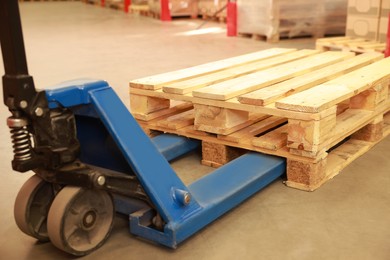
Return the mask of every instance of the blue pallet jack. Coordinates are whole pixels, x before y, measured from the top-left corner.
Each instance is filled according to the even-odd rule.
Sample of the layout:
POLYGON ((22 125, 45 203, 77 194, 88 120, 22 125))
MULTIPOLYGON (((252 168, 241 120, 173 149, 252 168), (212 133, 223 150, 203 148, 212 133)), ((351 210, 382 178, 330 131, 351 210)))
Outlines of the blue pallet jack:
POLYGON ((32 77, 28 73, 17 0, 2 0, 0 4, 0 32, 5 74, 3 78, 4 101, 12 115, 6 120, 11 132, 14 150, 13 169, 20 172, 32 171, 36 173, 22 187, 17 196, 14 209, 15 221, 21 231, 41 241, 51 241, 57 248, 74 255, 85 255, 99 248, 106 240, 111 230, 116 211, 129 216, 130 233, 175 249, 180 243, 278 178, 285 172, 285 162, 282 158, 250 152, 242 156, 187 186, 181 181, 168 162, 198 148, 199 141, 173 135, 163 134, 152 139, 147 136, 107 82, 94 80, 77 80, 64 83, 51 90, 36 91, 32 77))

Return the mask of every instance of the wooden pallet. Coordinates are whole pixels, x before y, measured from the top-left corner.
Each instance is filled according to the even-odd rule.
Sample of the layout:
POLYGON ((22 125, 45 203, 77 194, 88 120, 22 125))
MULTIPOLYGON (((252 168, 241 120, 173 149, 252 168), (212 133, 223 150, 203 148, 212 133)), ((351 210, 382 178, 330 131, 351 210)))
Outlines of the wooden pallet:
POLYGON ((150 11, 150 9, 148 5, 137 5, 134 4, 130 5, 130 12, 134 14, 139 15, 148 16, 150 11))
POLYGON ((275 34, 271 36, 268 36, 256 33, 244 33, 240 32, 239 34, 238 32, 238 36, 245 38, 248 38, 259 41, 265 41, 269 43, 275 43, 279 42, 280 38, 280 36, 279 34, 275 34))
POLYGON ((108 0, 105 2, 105 6, 116 10, 123 10, 124 8, 124 1, 122 0, 108 0))
POLYGON ((207 14, 202 14, 201 13, 200 18, 207 21, 213 21, 221 23, 226 23, 227 21, 227 17, 225 16, 220 15, 216 16, 211 15, 207 14))
MULTIPOLYGON (((170 15, 172 18, 177 17, 186 17, 197 18, 198 13, 197 10, 197 1, 187 0, 170 0, 169 3, 170 15)), ((159 19, 161 15, 161 4, 160 0, 149 0, 148 3, 150 12, 149 12, 148 16, 154 17, 159 19)))
MULTIPOLYGON (((172 72, 130 81, 130 105, 133 114, 144 128, 173 133, 201 140, 215 148, 218 158, 223 157, 216 165, 223 164, 232 153, 229 149, 233 147, 270 154, 287 158, 287 185, 293 187, 306 190, 314 190, 341 171, 348 164, 361 155, 390 133, 390 104, 388 96, 390 73, 390 59, 383 59, 383 55, 375 52, 367 53, 357 56, 350 52, 321 52, 317 50, 300 50, 276 48, 172 72)), ((203 159, 211 165, 212 159, 203 159)))
POLYGON ((381 43, 376 41, 368 40, 360 38, 353 38, 348 36, 344 37, 322 38, 316 41, 316 49, 325 51, 330 50, 350 51, 359 54, 369 52, 377 52, 384 53, 386 47, 386 43, 381 43))
POLYGON ((100 6, 101 5, 101 1, 97 0, 80 0, 84 3, 89 4, 96 5, 100 6))
POLYGON ((227 4, 227 0, 198 0, 198 7, 197 5, 198 12, 198 16, 199 16, 204 20, 210 20, 217 21, 222 23, 226 23, 227 17, 227 10, 226 6, 227 4))

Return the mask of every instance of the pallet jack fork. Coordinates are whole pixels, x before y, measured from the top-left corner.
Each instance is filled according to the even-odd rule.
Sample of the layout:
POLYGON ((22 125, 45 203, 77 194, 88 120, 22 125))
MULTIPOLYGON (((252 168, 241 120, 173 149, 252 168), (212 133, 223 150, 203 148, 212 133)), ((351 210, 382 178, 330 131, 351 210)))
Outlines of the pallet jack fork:
POLYGON ((42 241, 49 240, 60 249, 75 255, 85 255, 100 247, 108 237, 112 226, 115 211, 129 216, 130 233, 175 249, 180 243, 281 176, 285 170, 285 159, 251 152, 244 155, 187 186, 178 177, 168 162, 199 147, 198 141, 172 135, 162 135, 150 140, 106 81, 78 80, 64 83, 51 90, 37 91, 32 78, 28 73, 17 0, 2 0, 0 4, 1 42, 5 72, 3 79, 4 101, 13 115, 6 120, 11 130, 14 147, 13 169, 20 172, 32 171, 36 172, 22 187, 16 199, 14 211, 17 225, 24 233, 42 241))

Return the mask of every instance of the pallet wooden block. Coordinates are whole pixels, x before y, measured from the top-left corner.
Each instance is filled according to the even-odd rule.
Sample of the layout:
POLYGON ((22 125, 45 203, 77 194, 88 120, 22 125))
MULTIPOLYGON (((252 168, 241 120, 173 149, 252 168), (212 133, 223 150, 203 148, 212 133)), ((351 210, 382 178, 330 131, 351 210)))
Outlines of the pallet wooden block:
POLYGON ((132 112, 144 128, 167 132, 202 140, 204 144, 204 162, 209 165, 219 166, 229 160, 228 150, 233 147, 275 155, 287 158, 287 185, 293 187, 306 190, 314 190, 334 176, 350 163, 390 133, 390 103, 389 99, 390 59, 384 59, 382 54, 375 52, 367 53, 356 56, 350 52, 329 52, 286 50, 278 49, 279 54, 267 56, 261 51, 262 61, 258 61, 258 53, 252 56, 248 54, 241 65, 237 62, 222 65, 218 62, 200 66, 208 67, 210 71, 205 71, 197 66, 191 75, 191 69, 171 73, 172 77, 167 74, 136 80, 130 83, 131 103, 132 112), (176 102, 183 102, 178 105, 172 105, 176 102), (233 77, 234 69, 238 72, 233 77))
POLYGON ((245 150, 233 147, 220 144, 216 144, 212 142, 210 142, 202 141, 202 159, 201 163, 204 165, 209 166, 216 168, 217 168, 237 158, 245 153, 245 150))

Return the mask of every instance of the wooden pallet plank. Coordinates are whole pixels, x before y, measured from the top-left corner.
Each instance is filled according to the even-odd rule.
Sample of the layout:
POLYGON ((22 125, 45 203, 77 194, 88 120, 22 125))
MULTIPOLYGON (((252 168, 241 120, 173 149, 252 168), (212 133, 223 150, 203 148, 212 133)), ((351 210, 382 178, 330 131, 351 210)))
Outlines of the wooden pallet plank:
POLYGON ((295 51, 297 49, 285 48, 274 48, 270 49, 243 55, 214 62, 204 64, 180 70, 160 74, 148 77, 137 79, 130 82, 130 87, 137 88, 153 90, 161 89, 163 85, 165 85, 181 80, 188 79, 207 74, 242 65, 242 64, 249 63, 295 51))
POLYGON ((235 78, 258 71, 266 69, 274 66, 305 57, 318 53, 320 51, 314 50, 302 50, 293 52, 267 59, 251 63, 217 72, 194 78, 182 81, 177 82, 164 86, 163 87, 163 91, 167 93, 181 94, 185 94, 189 93, 194 90, 214 84, 231 79, 235 78))
POLYGON ((242 77, 219 83, 197 90, 192 92, 193 96, 206 99, 221 100, 225 100, 257 90, 271 85, 303 74, 346 59, 353 57, 353 53, 341 52, 325 52, 291 62, 258 72, 247 75, 242 77))
POLYGON ((349 37, 345 37, 345 39, 332 40, 325 43, 326 42, 321 42, 321 44, 336 45, 344 45, 355 42, 361 43, 366 41, 366 39, 360 38, 354 38, 354 39, 349 37))
POLYGON ((339 37, 330 37, 317 39, 317 42, 324 43, 334 42, 341 41, 349 40, 352 37, 346 36, 343 36, 339 37))
POLYGON ((132 112, 134 117, 139 120, 147 121, 151 120, 165 116, 168 116, 176 114, 177 112, 181 112, 185 111, 190 110, 193 108, 193 104, 191 103, 186 102, 176 105, 172 106, 168 108, 160 110, 150 114, 142 114, 134 113, 132 112))
POLYGON ((130 10, 133 12, 137 13, 144 12, 149 12, 150 8, 149 5, 143 5, 131 4, 130 6, 130 10))
POLYGON ((328 155, 327 162, 326 176, 328 176, 328 178, 332 178, 353 161, 365 153, 371 148, 372 144, 368 142, 352 139, 346 142, 334 150, 328 155))
POLYGON ((348 44, 357 43, 362 43, 368 40, 361 38, 354 38, 356 39, 352 39, 341 41, 337 41, 337 44, 342 44, 346 46, 350 45, 348 44))
POLYGON ((276 129, 259 137, 253 139, 252 142, 253 145, 259 147, 271 150, 278 150, 286 146, 287 142, 288 129, 288 125, 284 125, 276 129))
POLYGON ((189 125, 193 125, 194 121, 194 110, 192 109, 187 111, 170 116, 167 117, 158 121, 156 125, 163 127, 176 130, 189 125))
POLYGON ((270 130, 271 129, 284 123, 288 121, 287 120, 286 118, 271 116, 260 121, 245 128, 235 132, 228 135, 218 135, 218 139, 224 140, 236 143, 249 142, 256 136, 270 130))
POLYGON ((350 72, 356 69, 367 65, 383 58, 383 55, 379 53, 366 53, 352 58, 323 68, 279 83, 238 97, 239 102, 242 103, 263 106, 274 102, 281 98, 286 97, 320 84, 350 72))
MULTIPOLYGON (((367 41, 363 42, 356 42, 345 44, 350 47, 355 47, 364 48, 365 46, 378 45, 383 45, 375 41, 367 41)), ((384 45, 386 44, 382 44, 384 45)))
POLYGON ((360 93, 370 88, 377 86, 384 85, 388 86, 388 82, 390 78, 390 58, 386 58, 342 76, 312 88, 288 97, 276 102, 276 107, 281 109, 297 111, 309 113, 316 113, 326 109, 360 93))
POLYGON ((211 106, 205 105, 194 104, 195 114, 194 129, 212 133, 221 134, 225 135, 230 134, 243 128, 262 120, 269 115, 259 113, 253 114, 249 114, 249 112, 240 110, 235 110, 211 106))

